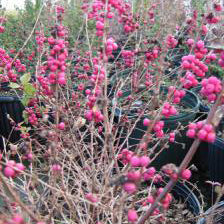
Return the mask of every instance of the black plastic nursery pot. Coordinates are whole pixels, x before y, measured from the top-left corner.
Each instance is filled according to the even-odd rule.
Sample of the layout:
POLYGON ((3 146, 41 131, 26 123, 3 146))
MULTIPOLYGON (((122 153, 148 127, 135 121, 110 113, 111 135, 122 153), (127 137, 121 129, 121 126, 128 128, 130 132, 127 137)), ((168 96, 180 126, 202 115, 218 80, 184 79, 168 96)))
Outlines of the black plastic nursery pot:
POLYGON ((204 224, 208 223, 215 224, 224 224, 224 201, 222 201, 220 202, 208 209, 205 213, 205 217, 198 220, 197 224, 204 224))
POLYGON ((221 138, 216 138, 216 140, 213 144, 209 144, 208 146, 209 152, 208 151, 208 156, 209 172, 210 180, 224 184, 224 140, 221 138))
MULTIPOLYGON (((2 136, 10 142, 13 143, 17 142, 20 138, 20 132, 15 130, 9 119, 8 118, 8 114, 13 121, 17 124, 23 121, 23 112, 24 108, 21 102, 18 97, 10 93, 3 91, 1 92, 0 93, 0 135, 2 136)), ((0 145, 2 150, 3 145, 0 145)))
MULTIPOLYGON (((197 189, 192 189, 192 185, 188 185, 184 182, 178 181, 172 189, 171 192, 174 198, 179 201, 180 200, 181 202, 186 204, 186 207, 193 215, 197 216, 202 213, 202 207, 198 197, 200 193, 195 190, 197 189)), ((165 179, 167 180, 156 184, 157 187, 165 187, 168 181, 168 178, 165 179)))
MULTIPOLYGON (((194 121, 199 108, 199 99, 194 93, 190 91, 186 91, 186 95, 182 98, 181 102, 185 107, 189 109, 189 111, 181 112, 177 115, 169 118, 163 118, 164 124, 164 133, 169 132, 176 129, 178 126, 180 124, 185 127, 179 134, 176 134, 175 143, 170 143, 168 148, 163 150, 159 155, 152 163, 151 165, 159 168, 164 165, 168 163, 173 163, 179 165, 188 151, 192 143, 192 139, 189 139, 186 135, 186 128, 189 122, 194 121)), ((140 141, 148 128, 143 125, 143 121, 146 116, 144 116, 137 122, 136 126, 130 135, 127 141, 124 145, 124 148, 128 148, 132 150, 132 147, 135 147, 140 141)), ((119 144, 123 144, 124 140, 128 134, 124 131, 123 135, 120 140, 119 144)), ((116 115, 118 118, 122 115, 122 111, 118 108, 116 110, 116 115)), ((136 119, 136 115, 132 114, 128 114, 129 119, 136 119)), ((157 152, 161 149, 162 145, 161 144, 157 147, 156 152, 157 152)))
MULTIPOLYGON (((194 161, 196 166, 202 171, 204 172, 208 172, 209 175, 212 180, 217 181, 221 180, 220 181, 224 182, 224 173, 222 176, 221 174, 224 169, 224 164, 222 165, 224 161, 224 151, 221 149, 224 149, 224 142, 222 138, 217 138, 215 142, 215 143, 212 144, 204 142, 201 142, 197 151, 195 155, 194 161)), ((208 114, 210 110, 210 106, 206 105, 201 101, 200 102, 199 111, 197 115, 197 120, 202 120, 206 119, 208 114)), ((224 130, 224 119, 221 119, 219 126, 215 129, 219 132, 224 130)), ((198 94, 201 88, 201 86, 197 87, 192 89, 196 94, 198 94)))
POLYGON ((192 88, 191 91, 192 91, 197 95, 199 96, 200 103, 199 107, 199 111, 197 115, 198 120, 202 120, 206 119, 209 111, 210 111, 210 107, 209 106, 204 104, 200 99, 199 93, 201 89, 201 86, 197 86, 199 87, 192 88))
POLYGON ((187 185, 180 182, 177 182, 177 183, 174 187, 171 192, 176 199, 180 199, 187 203, 187 208, 195 215, 199 215, 201 213, 201 209, 202 207, 196 195, 195 194, 187 185))

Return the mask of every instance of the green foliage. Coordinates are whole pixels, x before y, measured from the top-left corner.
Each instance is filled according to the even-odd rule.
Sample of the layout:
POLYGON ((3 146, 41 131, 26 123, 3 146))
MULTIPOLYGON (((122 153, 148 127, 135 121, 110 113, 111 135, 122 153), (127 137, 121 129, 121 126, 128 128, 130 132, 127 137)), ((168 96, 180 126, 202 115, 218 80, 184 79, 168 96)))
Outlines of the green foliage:
POLYGON ((11 87, 9 88, 16 89, 20 88, 20 85, 16 83, 12 82, 11 82, 9 86, 11 87))
POLYGON ((24 74, 24 75, 20 77, 20 80, 23 85, 25 85, 30 81, 31 77, 32 76, 28 73, 24 74))
MULTIPOLYGON (((25 73, 24 75, 20 77, 21 85, 23 88, 23 95, 22 102, 24 106, 28 106, 27 105, 30 99, 34 97, 36 92, 36 90, 30 82, 31 78, 31 77, 30 73, 25 73)), ((10 87, 14 89, 16 89, 20 88, 20 85, 16 83, 10 83, 10 87)))
POLYGON ((211 76, 215 76, 219 78, 223 79, 224 74, 223 69, 219 66, 215 64, 211 64, 210 66, 209 64, 209 72, 211 76))

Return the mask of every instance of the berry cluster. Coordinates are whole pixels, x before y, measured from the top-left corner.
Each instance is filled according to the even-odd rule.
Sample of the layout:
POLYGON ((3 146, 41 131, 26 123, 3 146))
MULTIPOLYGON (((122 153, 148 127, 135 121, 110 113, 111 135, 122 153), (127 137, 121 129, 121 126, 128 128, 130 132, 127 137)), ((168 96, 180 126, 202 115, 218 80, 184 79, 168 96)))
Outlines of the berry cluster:
POLYGON ((19 72, 25 72, 26 70, 26 66, 24 64, 23 65, 19 59, 15 60, 14 64, 13 61, 13 59, 8 55, 4 49, 0 48, 0 67, 4 68, 5 70, 5 74, 2 76, 6 77, 3 79, 8 79, 13 82, 16 82, 18 74, 15 73, 15 70, 16 69, 19 72), (14 65, 14 68, 16 68, 14 70, 13 68, 14 65))
POLYGON ((9 160, 6 164, 6 167, 4 169, 4 175, 9 178, 14 178, 21 174, 21 172, 25 170, 25 166, 21 163, 17 163, 13 160, 9 160))
POLYGON ((140 157, 136 156, 132 156, 130 160, 130 163, 131 167, 146 167, 148 166, 150 162, 150 158, 147 156, 142 156, 140 157))
POLYGON ((153 128, 154 132, 155 130, 156 136, 156 137, 160 138, 164 137, 164 132, 163 131, 164 125, 164 121, 159 121, 157 122, 156 122, 153 128))
POLYGON ((131 67, 134 65, 134 60, 135 52, 130 50, 123 50, 121 54, 123 59, 124 59, 124 61, 126 65, 126 66, 131 67))
MULTIPOLYGON (((164 125, 164 121, 157 121, 153 127, 153 131, 155 131, 156 135, 156 137, 160 138, 164 137, 164 133, 163 131, 164 125)), ((149 126, 151 122, 152 121, 147 118, 144 118, 143 123, 144 126, 149 126)))
POLYGON ((125 149, 119 154, 118 155, 118 159, 122 161, 123 164, 128 164, 130 161, 134 153, 132 151, 125 149))
POLYGON ((205 62, 208 64, 211 63, 211 62, 216 60, 217 59, 216 54, 212 53, 210 55, 209 53, 206 57, 206 58, 205 62))
POLYGON ((28 121, 31 125, 36 126, 38 123, 38 119, 33 109, 31 108, 26 108, 26 110, 25 110, 28 117, 28 121))
POLYGON ((172 144, 175 140, 175 132, 171 132, 169 135, 169 142, 172 142, 172 144))
POLYGON ((174 37, 173 35, 168 35, 166 38, 166 44, 168 48, 175 48, 178 42, 174 37))
POLYGON ((151 51, 147 51, 145 54, 146 60, 145 61, 146 65, 150 63, 156 59, 157 59, 159 55, 159 51, 158 47, 153 47, 155 48, 151 51))
POLYGON ((185 96, 186 93, 185 90, 181 90, 175 89, 177 88, 173 86, 169 86, 168 91, 169 94, 173 94, 173 103, 176 104, 180 103, 181 99, 185 96))
MULTIPOLYGON (((162 188, 160 188, 156 190, 157 191, 152 194, 151 192, 146 199, 142 204, 144 205, 142 206, 145 206, 149 204, 153 204, 155 201, 156 197, 157 197, 162 193, 164 189, 162 188)), ((168 209, 169 206, 172 200, 172 195, 169 193, 168 193, 161 202, 160 202, 163 208, 164 209, 168 209)), ((159 214, 160 212, 157 208, 152 215, 154 216, 159 214)), ((162 218, 161 216, 160 218, 162 218)), ((161 220, 162 222, 162 219, 161 220)))
POLYGON ((189 89, 193 87, 196 87, 198 85, 198 81, 195 76, 195 75, 188 71, 187 71, 184 77, 183 76, 180 80, 183 85, 184 88, 189 89))
POLYGON ((106 4, 105 1, 101 1, 95 0, 92 4, 84 3, 82 6, 82 10, 87 13, 89 21, 90 20, 96 20, 96 28, 97 30, 96 35, 99 36, 103 36, 103 30, 105 26, 105 21, 105 17, 109 19, 110 19, 114 18, 115 13, 111 10, 113 10, 117 11, 118 18, 118 22, 122 24, 123 24, 123 28, 126 33, 132 32, 139 27, 138 23, 134 21, 134 17, 130 10, 131 6, 130 4, 122 0, 116 1, 118 0, 109 0, 107 6, 107 10, 105 11, 106 4), (91 9, 88 8, 90 7, 91 9))
POLYGON ((98 123, 103 121, 104 119, 104 117, 102 113, 100 112, 102 111, 96 110, 90 110, 85 113, 85 117, 88 121, 92 121, 94 118, 94 122, 98 123))
POLYGON ((0 33, 4 33, 5 31, 5 27, 4 26, 0 26, 0 33))
POLYGON ((3 17, 0 17, 0 33, 4 33, 5 32, 5 28, 6 27, 2 26, 6 21, 7 20, 3 17))
POLYGON ((148 168, 143 174, 143 178, 145 182, 146 181, 153 179, 151 178, 155 178, 156 170, 154 167, 152 167, 148 168))
POLYGON ((103 20, 102 18, 101 21, 97 21, 96 24, 97 33, 95 34, 98 36, 103 36, 104 22, 102 22, 103 20))
POLYGON ((195 74, 200 77, 204 77, 206 72, 208 71, 208 67, 201 61, 194 56, 195 55, 188 55, 183 57, 182 58, 182 63, 181 65, 184 70, 192 71, 195 74))
POLYGON ((203 141, 210 142, 208 143, 213 143, 215 140, 216 136, 214 128, 211 124, 206 124, 205 121, 200 121, 196 123, 190 123, 188 127, 190 127, 189 128, 186 135, 191 138, 196 138, 196 137, 203 141))
POLYGON ((202 25, 201 28, 200 32, 202 33, 200 34, 204 36, 208 33, 208 29, 206 25, 202 25))
POLYGON ((206 47, 205 49, 204 42, 201 40, 199 40, 196 44, 194 49, 195 57, 200 60, 201 59, 205 56, 205 53, 206 55, 208 51, 206 47))
POLYGON ((44 44, 44 43, 47 39, 41 31, 37 31, 35 32, 36 34, 36 39, 35 37, 36 41, 36 42, 38 46, 37 51, 40 52, 43 50, 44 44))
POLYGON ((108 56, 112 56, 112 52, 113 50, 117 50, 118 46, 115 42, 113 38, 109 38, 108 40, 107 38, 106 45, 106 53, 108 56))
MULTIPOLYGON (((47 41, 50 47, 50 54, 48 57, 47 61, 47 65, 44 69, 45 73, 47 69, 49 72, 48 78, 40 75, 37 76, 37 80, 38 80, 43 90, 43 94, 46 95, 51 95, 53 92, 50 86, 55 84, 64 85, 66 84, 66 60, 68 56, 68 52, 66 47, 68 44, 68 42, 61 38, 62 39, 56 39, 52 36, 47 39, 47 41)), ((64 37, 65 35, 64 27, 61 25, 57 25, 59 26, 55 26, 55 30, 52 34, 59 37, 64 37)), ((42 33, 41 35, 38 40, 39 40, 39 49, 43 48, 43 43, 46 39, 43 35, 42 33)))
POLYGON ((213 13, 209 13, 206 17, 206 20, 208 24, 217 24, 220 20, 220 18, 215 16, 213 13))
POLYGON ((166 118, 170 118, 168 117, 173 116, 177 114, 177 111, 175 107, 171 105, 170 104, 169 102, 165 102, 162 109, 162 116, 163 114, 166 118))
MULTIPOLYGON (((18 214, 13 214, 12 218, 8 219, 6 220, 8 221, 1 220, 2 222, 2 224, 26 224, 28 223, 26 219, 25 218, 24 219, 22 215, 18 214)), ((46 224, 45 222, 39 221, 41 222, 36 222, 36 224, 46 224)), ((13 207, 14 203, 11 203, 12 205, 13 208, 14 206, 13 207)))
POLYGON ((152 79, 152 75, 148 72, 146 73, 145 74, 145 83, 144 83, 147 88, 151 87, 153 84, 152 79))
POLYGON ((93 61, 94 65, 94 69, 92 75, 90 76, 90 80, 96 87, 95 86, 96 92, 95 90, 95 94, 97 94, 96 90, 97 91, 101 90, 100 89, 100 87, 105 79, 105 68, 101 64, 99 59, 96 59, 93 61))
POLYGON ((214 3, 213 8, 214 6, 214 9, 218 12, 222 11, 222 7, 221 4, 214 3))
POLYGON ((61 173, 62 169, 61 165, 57 164, 53 164, 51 168, 52 168, 52 172, 55 174, 57 174, 61 173))
MULTIPOLYGON (((178 176, 178 171, 177 167, 173 164, 167 164, 162 167, 162 171, 172 179, 175 180, 177 180, 178 176)), ((181 178, 185 180, 189 180, 191 176, 191 171, 188 169, 186 169, 182 171, 180 175, 181 178)))
POLYGON ((203 96, 207 97, 208 101, 210 102, 214 102, 216 100, 217 96, 217 94, 221 92, 222 88, 222 85, 220 80, 214 76, 212 76, 207 79, 203 79, 201 83, 202 87, 202 88, 200 92, 203 96))

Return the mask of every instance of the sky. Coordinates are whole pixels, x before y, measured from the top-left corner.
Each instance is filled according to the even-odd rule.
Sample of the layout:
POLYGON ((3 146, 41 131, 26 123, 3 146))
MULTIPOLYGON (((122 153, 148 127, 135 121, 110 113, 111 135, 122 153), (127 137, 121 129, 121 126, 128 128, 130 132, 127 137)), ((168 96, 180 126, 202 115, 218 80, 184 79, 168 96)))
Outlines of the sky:
POLYGON ((15 5, 20 8, 23 8, 24 4, 24 0, 0 0, 0 3, 1 1, 3 7, 4 7, 8 10, 12 10, 14 9, 14 5, 15 5))

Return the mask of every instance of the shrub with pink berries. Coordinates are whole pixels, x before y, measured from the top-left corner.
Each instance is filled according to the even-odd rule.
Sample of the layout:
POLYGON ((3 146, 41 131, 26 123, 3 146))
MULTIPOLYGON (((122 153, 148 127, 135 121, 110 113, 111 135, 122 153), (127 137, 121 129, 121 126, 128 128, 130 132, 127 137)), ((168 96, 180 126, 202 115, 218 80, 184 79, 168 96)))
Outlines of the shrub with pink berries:
MULTIPOLYGON (((222 73, 224 66, 224 51, 210 42, 210 35, 219 33, 214 27, 220 25, 223 6, 217 3, 212 4, 211 10, 204 6, 203 13, 198 8, 187 13, 184 1, 158 1, 96 0, 47 2, 26 0, 24 9, 16 10, 15 15, 0 7, 0 27, 0 171, 1 187, 0 224, 91 223, 130 223, 141 224, 155 222, 162 223, 189 222, 185 215, 185 209, 192 213, 191 221, 196 223, 198 217, 204 215, 191 210, 191 201, 184 195, 174 194, 179 188, 185 189, 187 183, 193 181, 196 170, 190 164, 200 142, 204 141, 212 145, 220 135, 219 124, 223 114, 224 88, 222 81, 222 73), (207 102, 212 104, 206 120, 200 120, 199 112, 200 104, 199 94, 207 102), (177 201, 187 207, 180 207, 175 217, 170 217, 177 201), (219 68, 219 78, 212 68, 219 68), (201 88, 199 93, 194 93, 195 88, 201 88)), ((197 189, 192 182, 192 188, 197 189)))

